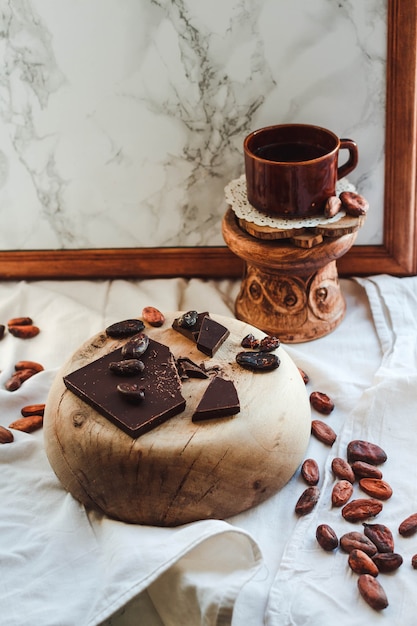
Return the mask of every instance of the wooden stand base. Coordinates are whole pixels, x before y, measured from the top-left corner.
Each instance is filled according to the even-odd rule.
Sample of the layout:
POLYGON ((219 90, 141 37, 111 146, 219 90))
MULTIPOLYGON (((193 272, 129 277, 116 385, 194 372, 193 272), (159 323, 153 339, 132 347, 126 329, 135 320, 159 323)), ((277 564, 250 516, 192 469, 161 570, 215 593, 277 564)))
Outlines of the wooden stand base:
POLYGON ((271 241, 255 238, 241 228, 232 209, 228 209, 224 217, 222 227, 223 237, 230 250, 245 261, 245 269, 240 291, 235 304, 236 317, 251 324, 267 333, 278 336, 285 343, 299 343, 315 339, 326 335, 335 329, 343 319, 346 306, 339 284, 336 261, 350 249, 356 239, 357 231, 338 237, 324 238, 323 242, 310 248, 297 247, 286 240, 271 241))

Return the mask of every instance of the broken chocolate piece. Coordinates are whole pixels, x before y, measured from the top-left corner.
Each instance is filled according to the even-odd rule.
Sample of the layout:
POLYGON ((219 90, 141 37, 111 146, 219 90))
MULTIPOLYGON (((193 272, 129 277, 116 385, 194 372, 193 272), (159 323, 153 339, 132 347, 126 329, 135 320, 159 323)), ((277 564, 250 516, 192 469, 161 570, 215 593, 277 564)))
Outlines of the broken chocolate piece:
POLYGON ((218 418, 235 415, 240 412, 240 404, 235 386, 232 381, 224 379, 219 376, 215 376, 209 384, 198 405, 192 417, 193 422, 209 419, 218 418))
POLYGON ((120 338, 132 336, 142 331, 145 327, 143 321, 136 319, 127 319, 122 321, 114 323, 106 328, 106 334, 113 338, 120 338))
POLYGON ((209 356, 212 357, 228 337, 230 332, 226 327, 212 319, 207 314, 202 321, 200 331, 197 340, 197 347, 200 351, 209 356))
POLYGON ((181 357, 177 359, 177 366, 179 374, 181 379, 192 378, 206 379, 208 376, 207 372, 201 367, 195 363, 190 359, 186 357, 181 357))
POLYGON ((118 379, 123 383, 123 376, 118 377, 108 368, 111 362, 122 361, 121 348, 111 352, 64 377, 64 383, 68 389, 125 432, 135 438, 185 410, 185 401, 181 394, 181 383, 175 365, 174 357, 167 346, 150 339, 148 348, 142 357, 145 366, 143 371, 129 378, 129 384, 137 384, 143 391, 144 396, 143 401, 138 404, 127 402, 117 389, 118 379))
MULTIPOLYGON (((178 318, 175 319, 172 324, 172 328, 187 338, 196 343, 200 330, 203 319, 209 314, 207 312, 203 312, 194 317, 194 315, 186 319, 192 320, 196 321, 194 323, 189 325, 184 322, 185 316, 189 314, 184 314, 178 318)), ((191 311, 187 313, 194 313, 194 311, 191 311)))

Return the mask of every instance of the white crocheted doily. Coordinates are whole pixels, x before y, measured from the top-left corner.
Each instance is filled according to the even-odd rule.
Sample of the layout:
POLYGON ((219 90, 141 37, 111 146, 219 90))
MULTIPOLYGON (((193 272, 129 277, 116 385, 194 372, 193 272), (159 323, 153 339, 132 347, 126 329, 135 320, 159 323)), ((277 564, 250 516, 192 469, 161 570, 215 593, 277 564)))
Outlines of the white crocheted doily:
MULTIPOLYGON (((345 211, 341 211, 331 218, 327 218, 323 215, 313 216, 305 218, 289 218, 275 217, 264 214, 259 211, 248 202, 246 186, 246 176, 243 174, 238 178, 231 181, 225 188, 225 198, 237 217, 260 226, 268 226, 280 229, 303 228, 313 227, 324 224, 336 222, 346 215, 345 211)), ((336 196, 345 191, 356 191, 355 188, 345 177, 337 182, 336 189, 336 196)))

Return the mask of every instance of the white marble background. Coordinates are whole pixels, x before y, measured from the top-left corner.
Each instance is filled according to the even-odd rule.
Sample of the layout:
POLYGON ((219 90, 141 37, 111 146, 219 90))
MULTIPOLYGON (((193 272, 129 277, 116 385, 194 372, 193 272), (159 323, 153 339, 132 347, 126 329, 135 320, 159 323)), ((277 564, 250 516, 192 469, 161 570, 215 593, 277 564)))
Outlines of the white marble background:
POLYGON ((359 167, 348 177, 371 203, 370 214, 357 243, 382 243, 385 94, 386 0, 156 0, 1 0, 0 23, 0 250, 222 245, 221 220, 226 208, 223 190, 228 182, 243 172, 242 142, 247 133, 262 126, 287 122, 315 123, 356 141, 359 147, 359 167))

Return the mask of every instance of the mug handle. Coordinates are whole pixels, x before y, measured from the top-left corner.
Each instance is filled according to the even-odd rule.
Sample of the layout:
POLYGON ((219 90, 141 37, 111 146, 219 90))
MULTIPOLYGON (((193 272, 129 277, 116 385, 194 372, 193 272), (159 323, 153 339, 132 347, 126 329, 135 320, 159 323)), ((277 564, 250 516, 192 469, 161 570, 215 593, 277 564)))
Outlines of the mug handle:
POLYGON ((349 157, 348 161, 337 169, 337 178, 338 180, 346 176, 357 166, 358 160, 358 150, 357 145, 352 139, 344 138, 340 140, 340 145, 339 149, 345 149, 349 150, 349 157))

